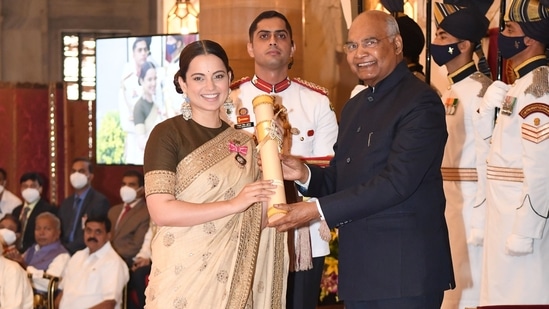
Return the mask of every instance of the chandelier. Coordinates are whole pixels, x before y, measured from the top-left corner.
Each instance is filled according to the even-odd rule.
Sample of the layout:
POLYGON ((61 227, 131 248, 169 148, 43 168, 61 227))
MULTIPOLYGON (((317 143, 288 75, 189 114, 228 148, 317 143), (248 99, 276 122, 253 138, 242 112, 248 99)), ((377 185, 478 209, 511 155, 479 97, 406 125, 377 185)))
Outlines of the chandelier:
POLYGON ((167 20, 167 29, 168 33, 179 33, 183 34, 194 33, 198 33, 198 18, 199 12, 191 2, 191 0, 176 0, 174 5, 168 13, 167 20))

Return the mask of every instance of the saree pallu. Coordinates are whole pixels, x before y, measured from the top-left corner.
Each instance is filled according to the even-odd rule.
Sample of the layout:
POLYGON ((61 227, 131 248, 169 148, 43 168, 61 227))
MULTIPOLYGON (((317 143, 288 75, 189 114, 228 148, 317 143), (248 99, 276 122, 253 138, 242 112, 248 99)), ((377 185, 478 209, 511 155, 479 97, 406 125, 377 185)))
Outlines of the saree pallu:
MULTIPOLYGON (((189 227, 158 227, 152 241, 152 268, 146 293, 147 299, 146 308, 205 308, 250 309, 285 308, 285 299, 288 259, 286 247, 286 236, 271 228, 260 229, 263 214, 261 203, 256 203, 243 212, 201 224, 189 227)), ((183 159, 177 166, 176 173, 168 171, 153 171, 146 173, 148 194, 166 192, 166 187, 175 185, 176 199, 194 203, 205 203, 233 199, 245 185, 258 179, 259 175, 253 141, 249 136, 230 128, 204 144, 183 159), (237 152, 231 145, 247 146, 247 153, 237 152)))

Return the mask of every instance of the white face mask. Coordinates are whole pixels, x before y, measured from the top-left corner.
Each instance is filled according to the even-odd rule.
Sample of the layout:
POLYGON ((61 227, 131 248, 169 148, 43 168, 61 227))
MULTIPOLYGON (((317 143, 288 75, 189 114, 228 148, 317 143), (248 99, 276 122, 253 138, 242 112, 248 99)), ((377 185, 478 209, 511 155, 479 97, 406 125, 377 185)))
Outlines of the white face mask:
POLYGON ((122 186, 120 189, 120 196, 124 203, 129 203, 133 202, 136 198, 137 194, 137 191, 134 189, 128 186, 122 186))
POLYGON ((37 190, 39 189, 31 188, 27 188, 21 191, 22 196, 27 203, 31 204, 37 201, 40 197, 40 192, 37 190))
POLYGON ((88 179, 86 175, 78 172, 75 172, 70 175, 70 180, 72 187, 78 190, 86 186, 88 183, 88 179))

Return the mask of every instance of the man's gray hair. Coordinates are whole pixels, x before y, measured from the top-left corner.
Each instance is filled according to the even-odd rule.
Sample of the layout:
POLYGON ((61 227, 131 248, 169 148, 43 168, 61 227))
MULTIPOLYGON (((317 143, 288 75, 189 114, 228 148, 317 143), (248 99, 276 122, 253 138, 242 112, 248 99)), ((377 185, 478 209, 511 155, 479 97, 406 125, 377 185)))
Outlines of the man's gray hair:
POLYGON ((54 221, 55 223, 55 227, 57 230, 61 230, 61 224, 60 220, 57 216, 50 212, 42 212, 44 213, 40 213, 36 218, 36 219, 43 218, 48 218, 54 221))

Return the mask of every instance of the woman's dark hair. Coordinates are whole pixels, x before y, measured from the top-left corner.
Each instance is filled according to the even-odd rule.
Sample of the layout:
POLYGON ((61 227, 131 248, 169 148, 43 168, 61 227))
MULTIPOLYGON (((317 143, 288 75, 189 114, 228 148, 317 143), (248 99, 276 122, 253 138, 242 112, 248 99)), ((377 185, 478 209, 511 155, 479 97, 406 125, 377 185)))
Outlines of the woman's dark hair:
POLYGON ((0 222, 5 221, 12 221, 16 226, 16 231, 13 232, 20 233, 21 233, 22 228, 21 223, 17 217, 12 214, 5 214, 3 218, 1 220, 0 218, 0 222))
POLYGON ((144 62, 140 69, 138 80, 139 85, 141 85, 141 80, 143 80, 145 78, 146 74, 150 69, 154 69, 156 68, 154 64, 151 62, 147 61, 145 62, 144 62))
POLYGON ((191 61, 196 57, 202 55, 214 55, 221 59, 230 75, 231 82, 234 76, 234 75, 229 65, 228 57, 224 49, 216 42, 209 40, 200 40, 191 43, 186 46, 182 51, 180 55, 179 64, 179 68, 178 72, 174 76, 174 84, 177 92, 182 94, 183 92, 179 85, 178 81, 178 77, 181 77, 186 83, 186 74, 190 65, 191 61))

